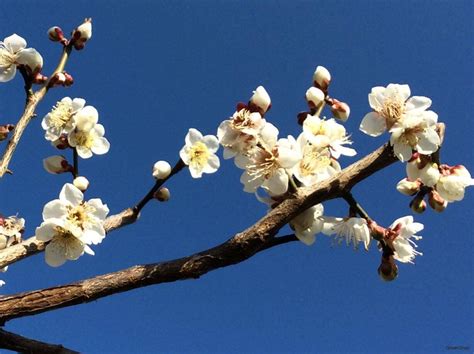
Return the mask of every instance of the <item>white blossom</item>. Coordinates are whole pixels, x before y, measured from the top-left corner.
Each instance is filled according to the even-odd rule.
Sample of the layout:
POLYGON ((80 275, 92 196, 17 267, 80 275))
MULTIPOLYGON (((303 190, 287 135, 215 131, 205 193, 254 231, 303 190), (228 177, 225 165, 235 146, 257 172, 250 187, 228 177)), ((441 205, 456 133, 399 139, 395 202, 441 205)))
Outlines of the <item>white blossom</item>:
POLYGON ((169 176, 171 172, 171 168, 170 164, 166 161, 161 160, 159 161, 158 161, 154 164, 152 174, 155 179, 163 180, 169 176))
POLYGON ((365 219, 354 217, 345 218, 335 217, 323 217, 324 225, 321 231, 326 235, 335 235, 337 241, 340 242, 345 239, 347 245, 353 244, 355 249, 360 241, 363 243, 366 250, 367 250, 371 239, 370 232, 365 219))
POLYGON ((68 142, 71 147, 75 147, 79 156, 85 159, 92 157, 94 154, 101 155, 107 153, 110 148, 110 144, 107 139, 103 137, 105 133, 105 129, 102 124, 97 124, 98 120, 98 111, 92 106, 86 106, 78 111, 74 116, 75 128, 68 136, 68 142))
POLYGON ((201 178, 203 173, 213 173, 217 171, 220 166, 220 160, 215 154, 219 148, 219 143, 216 137, 212 135, 203 136, 197 129, 191 128, 185 138, 185 146, 180 151, 179 155, 182 160, 189 168, 192 178, 201 178))
POLYGON ((54 174, 60 174, 66 172, 70 172, 72 167, 68 162, 64 156, 59 155, 55 155, 47 158, 43 160, 43 166, 45 170, 49 173, 54 174))
POLYGON ((412 263, 416 255, 423 255, 415 249, 417 246, 412 239, 419 240, 423 238, 414 234, 424 229, 423 224, 415 222, 413 222, 413 216, 406 216, 396 220, 390 225, 389 229, 396 233, 397 235, 392 243, 394 248, 394 259, 395 259, 403 263, 412 263))
POLYGON ((57 102, 52 111, 45 115, 41 123, 42 127, 45 131, 45 139, 49 141, 56 141, 63 134, 69 134, 75 127, 76 123, 74 119, 74 115, 85 106, 85 100, 81 98, 76 98, 72 99, 69 97, 64 97, 61 101, 57 102))
POLYGON ((331 76, 329 70, 322 66, 317 66, 317 67, 313 75, 313 82, 315 86, 323 90, 327 90, 331 80, 331 76))
POLYGON ((19 218, 16 216, 12 216, 4 218, 0 216, 0 250, 10 246, 12 244, 21 242, 22 234, 24 230, 25 226, 25 218, 19 218))
POLYGON ((306 138, 310 143, 320 148, 329 147, 331 151, 331 156, 337 159, 342 155, 353 156, 357 153, 354 149, 343 146, 352 143, 347 136, 344 126, 338 123, 332 118, 327 120, 321 119, 315 115, 308 115, 303 124, 303 131, 306 138))
POLYGON ((449 169, 445 169, 443 174, 439 179, 435 187, 440 196, 448 202, 461 201, 464 197, 466 187, 474 185, 474 179, 471 178, 471 175, 467 169, 462 165, 458 165, 449 169))
POLYGON ((83 176, 79 176, 75 178, 74 177, 73 184, 74 186, 80 190, 80 191, 85 192, 89 186, 89 182, 87 178, 83 176))
POLYGON ((425 186, 432 187, 437 183, 441 175, 439 171, 438 165, 435 163, 426 163, 420 170, 419 165, 419 161, 415 159, 415 161, 407 163, 406 169, 408 178, 412 181, 416 181, 418 178, 425 186))
POLYGON ((259 134, 267 123, 258 112, 252 112, 245 108, 240 110, 235 112, 231 118, 222 122, 218 128, 217 135, 219 142, 224 148, 224 159, 228 159, 233 157, 238 154, 242 154, 249 150, 257 144, 259 134))
POLYGON ((27 44, 24 39, 16 34, 10 36, 5 38, 3 42, 0 42, 0 82, 6 82, 12 80, 16 74, 17 66, 22 65, 27 66, 32 73, 40 71, 43 64, 43 60, 40 54, 35 49, 31 48, 25 49, 27 44))
POLYGON ((252 97, 250 98, 249 105, 258 109, 259 112, 263 115, 268 111, 271 105, 271 100, 269 95, 263 86, 260 86, 256 88, 256 89, 253 93, 252 97))
POLYGON ((48 242, 45 251, 45 257, 46 261, 49 265, 54 267, 62 265, 67 260, 76 260, 85 252, 92 255, 95 254, 88 245, 95 244, 99 244, 105 236, 104 221, 109 211, 108 207, 98 198, 83 201, 83 194, 78 188, 71 184, 65 184, 60 192, 59 199, 48 202, 43 209, 43 218, 44 222, 36 229, 36 238, 41 241, 48 242))
POLYGON ((308 103, 311 108, 315 108, 319 106, 324 100, 325 96, 324 92, 320 89, 315 87, 310 87, 306 92, 306 99, 308 103))
POLYGON ((315 241, 315 235, 321 231, 323 227, 323 221, 321 218, 323 214, 324 209, 322 204, 318 204, 307 209, 294 218, 289 222, 290 226, 295 232, 296 237, 302 242, 307 245, 312 245, 315 241))

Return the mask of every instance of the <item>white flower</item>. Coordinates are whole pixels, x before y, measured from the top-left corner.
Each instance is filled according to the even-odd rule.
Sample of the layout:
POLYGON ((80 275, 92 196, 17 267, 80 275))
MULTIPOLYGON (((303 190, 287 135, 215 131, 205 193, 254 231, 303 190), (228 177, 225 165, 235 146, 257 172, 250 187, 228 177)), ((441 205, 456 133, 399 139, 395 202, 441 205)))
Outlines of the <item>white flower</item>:
POLYGON ((310 143, 320 148, 329 147, 331 151, 331 156, 337 159, 342 155, 353 156, 357 153, 355 150, 342 145, 353 144, 346 135, 346 131, 343 125, 339 124, 332 118, 327 120, 321 119, 317 116, 308 115, 303 124, 303 131, 306 138, 310 143))
POLYGON ((439 171, 438 165, 435 163, 426 163, 424 167, 420 169, 418 166, 420 162, 418 159, 412 162, 408 162, 406 168, 408 178, 412 181, 416 181, 418 178, 425 186, 432 187, 437 183, 441 175, 439 171))
POLYGON ((36 238, 41 241, 45 242, 49 242, 45 250, 45 257, 46 261, 49 265, 54 267, 62 265, 67 260, 76 260, 85 252, 93 255, 94 254, 88 245, 100 243, 105 236, 105 230, 103 226, 104 221, 109 211, 108 207, 99 198, 91 199, 87 202, 83 201, 83 193, 72 184, 65 184, 60 192, 59 199, 54 200, 46 204, 43 210, 43 217, 44 221, 36 230, 36 238))
POLYGON ((0 217, 0 250, 10 246, 12 244, 21 242, 22 234, 24 230, 25 226, 25 218, 19 218, 16 216, 11 216, 6 218, 0 217))
POLYGON ((464 197, 466 187, 474 185, 474 179, 472 179, 470 174, 468 170, 462 165, 458 165, 451 168, 443 170, 443 173, 435 187, 440 196, 448 202, 461 201, 464 197))
POLYGON ((203 136, 198 130, 191 128, 185 138, 185 146, 181 149, 179 154, 184 163, 188 165, 192 178, 201 178, 203 173, 213 173, 217 171, 220 166, 220 160, 215 154, 219 148, 219 143, 216 137, 212 135, 203 136))
POLYGON ((85 192, 89 186, 89 182, 87 178, 83 176, 77 176, 73 181, 73 185, 80 190, 80 191, 85 192))
POLYGON ((329 72, 326 68, 322 66, 318 66, 315 71, 313 75, 313 82, 315 86, 323 90, 327 90, 331 80, 331 76, 329 72))
POLYGON ((255 108, 263 115, 269 110, 271 105, 271 101, 270 97, 267 92, 263 86, 259 86, 253 93, 252 97, 250 98, 249 105, 250 107, 255 108))
POLYGON ((307 209, 294 218, 289 222, 290 226, 295 232, 296 237, 302 242, 307 245, 312 245, 315 241, 315 234, 320 233, 323 227, 323 222, 321 216, 323 215, 324 209, 322 204, 318 204, 307 209))
POLYGON ((403 263, 412 263, 416 255, 422 255, 422 253, 415 250, 417 246, 411 238, 418 240, 423 238, 414 234, 424 229, 423 224, 415 222, 413 222, 413 216, 406 216, 396 220, 390 225, 389 229, 397 234, 392 243, 394 250, 394 258, 403 263))
POLYGON ((42 127, 45 131, 45 139, 49 141, 56 141, 63 134, 69 134, 75 127, 74 115, 85 106, 85 100, 81 98, 74 98, 73 100, 69 97, 64 97, 61 101, 57 102, 52 111, 45 115, 42 121, 42 127))
POLYGON ((287 171, 295 166, 301 158, 296 147, 296 142, 294 138, 290 136, 286 139, 280 139, 276 141, 276 137, 277 131, 265 136, 261 136, 260 144, 245 155, 238 155, 235 160, 236 165, 246 171, 242 174, 240 181, 244 184, 244 191, 254 193, 258 187, 262 187, 272 196, 284 194, 288 189, 289 176, 287 171))
POLYGON ((302 157, 300 161, 296 164, 292 170, 293 175, 305 186, 311 186, 332 176, 341 170, 339 163, 335 159, 331 157, 331 153, 329 148, 323 148, 310 144, 302 132, 297 140, 297 146, 299 149, 299 153, 302 157))
POLYGON ((162 160, 158 161, 154 164, 152 174, 155 179, 162 180, 166 178, 170 175, 171 171, 171 167, 169 163, 166 161, 162 160))
POLYGON ((105 134, 105 129, 102 124, 97 124, 98 118, 98 111, 92 106, 86 106, 77 112, 74 117, 76 127, 68 136, 68 142, 71 147, 75 147, 79 156, 85 159, 92 157, 94 154, 101 155, 107 153, 110 148, 110 144, 107 139, 102 136, 105 134))
POLYGON ((43 166, 48 173, 55 174, 60 174, 66 172, 70 172, 72 169, 72 167, 68 162, 64 156, 59 155, 55 155, 47 158, 43 160, 43 166))
POLYGON ((321 89, 314 87, 310 87, 306 92, 306 99, 311 109, 312 108, 316 108, 323 102, 325 98, 325 94, 324 93, 321 89))
POLYGON ((235 112, 231 119, 223 121, 218 128, 217 135, 219 142, 224 148, 224 159, 231 158, 238 154, 244 153, 257 144, 259 134, 266 124, 266 122, 258 112, 250 112, 248 109, 244 108, 235 112))
POLYGON ((325 235, 335 235, 338 242, 345 240, 347 245, 353 244, 355 249, 360 241, 363 243, 366 250, 367 250, 371 240, 369 228, 365 219, 354 217, 347 218, 329 217, 323 217, 324 225, 322 231, 325 235))
POLYGON ((31 48, 25 49, 27 43, 24 39, 16 34, 10 36, 5 38, 3 42, 0 42, 0 82, 6 82, 12 80, 16 73, 17 65, 24 65, 28 67, 32 73, 40 70, 43 64, 43 60, 40 54, 35 49, 31 48))
POLYGON ((374 87, 368 97, 370 106, 374 111, 365 115, 360 125, 360 130, 369 135, 375 137, 380 135, 385 131, 391 129, 395 123, 401 120, 405 117, 413 115, 417 115, 431 106, 431 101, 428 97, 416 96, 409 98, 411 93, 408 85, 390 84, 386 87, 374 87))
POLYGON ((441 142, 438 134, 436 130, 437 114, 431 111, 423 111, 415 114, 405 116, 402 120, 395 122, 390 131, 392 134, 390 138, 390 143, 393 147, 394 153, 398 158, 402 162, 410 160, 412 156, 412 149, 422 154, 427 155, 434 153, 438 148, 441 142))

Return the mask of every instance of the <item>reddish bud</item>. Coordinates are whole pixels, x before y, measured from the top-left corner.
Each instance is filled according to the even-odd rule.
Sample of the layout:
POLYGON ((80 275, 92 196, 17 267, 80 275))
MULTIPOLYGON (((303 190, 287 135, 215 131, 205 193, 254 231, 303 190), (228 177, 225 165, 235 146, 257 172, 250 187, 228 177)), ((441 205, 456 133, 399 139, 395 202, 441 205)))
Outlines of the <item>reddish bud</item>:
POLYGON ((8 138, 9 133, 14 129, 14 125, 10 124, 5 124, 7 125, 0 125, 0 141, 2 141, 8 138))

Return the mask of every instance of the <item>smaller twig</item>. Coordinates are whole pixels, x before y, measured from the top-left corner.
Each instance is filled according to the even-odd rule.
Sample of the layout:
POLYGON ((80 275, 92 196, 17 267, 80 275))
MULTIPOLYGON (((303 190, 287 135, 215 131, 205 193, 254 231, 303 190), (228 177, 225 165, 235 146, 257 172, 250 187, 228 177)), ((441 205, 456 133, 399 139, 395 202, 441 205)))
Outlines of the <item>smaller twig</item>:
POLYGON ((78 158, 77 148, 73 148, 73 169, 72 173, 74 178, 77 178, 79 175, 78 158))
POLYGON ((368 214, 355 199, 351 193, 349 192, 345 192, 342 197, 348 203, 351 208, 355 211, 363 218, 368 221, 372 221, 368 214))
POLYGON ((133 209, 136 215, 137 214, 138 214, 149 201, 153 199, 155 192, 158 191, 160 187, 174 175, 178 173, 180 171, 186 166, 184 162, 180 159, 178 159, 180 160, 176 163, 168 177, 164 178, 166 179, 161 179, 157 180, 155 184, 149 191, 141 201, 137 203, 137 204, 133 209))
POLYGON ((19 353, 35 353, 68 354, 79 354, 79 352, 74 351, 59 345, 50 344, 31 339, 0 329, 0 348, 15 351, 19 353))

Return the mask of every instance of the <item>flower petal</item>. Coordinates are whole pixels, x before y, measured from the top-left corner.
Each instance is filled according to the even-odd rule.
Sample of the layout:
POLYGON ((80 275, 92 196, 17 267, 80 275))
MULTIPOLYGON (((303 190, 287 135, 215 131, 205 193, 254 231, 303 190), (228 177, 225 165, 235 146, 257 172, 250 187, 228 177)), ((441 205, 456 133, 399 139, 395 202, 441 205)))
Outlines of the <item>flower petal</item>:
POLYGON ((83 200, 83 193, 76 187, 73 184, 67 183, 63 186, 59 196, 61 201, 66 201, 70 203, 74 206, 76 206, 80 204, 83 200))
POLYGON ((410 111, 414 110, 423 111, 430 107, 432 103, 431 99, 427 97, 421 96, 413 96, 408 99, 406 103, 406 111, 410 111))
POLYGON ((203 138, 202 134, 196 129, 192 128, 190 128, 185 138, 185 142, 187 146, 191 146, 195 144, 197 142, 202 140, 203 138))
POLYGON ((16 34, 12 34, 11 36, 5 38, 3 42, 5 46, 10 52, 14 54, 25 48, 26 48, 27 43, 25 39, 20 36, 16 34))
POLYGON ((371 112, 366 114, 361 123, 359 129, 366 134, 370 136, 376 137, 380 135, 385 132, 387 128, 385 119, 376 112, 371 112))
POLYGON ((54 239, 45 247, 45 259, 47 264, 53 267, 58 267, 65 263, 66 259, 66 251, 64 243, 54 239))

